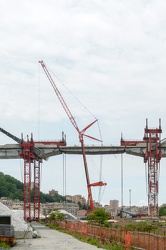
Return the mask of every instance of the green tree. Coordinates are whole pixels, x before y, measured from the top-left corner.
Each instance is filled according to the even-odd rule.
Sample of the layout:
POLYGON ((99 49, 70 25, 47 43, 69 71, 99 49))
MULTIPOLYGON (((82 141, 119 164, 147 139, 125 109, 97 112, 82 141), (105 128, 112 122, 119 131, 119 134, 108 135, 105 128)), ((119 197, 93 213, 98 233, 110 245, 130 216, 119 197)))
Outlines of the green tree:
POLYGON ((166 206, 163 206, 159 208, 159 216, 166 216, 166 206))
POLYGON ((76 203, 78 204, 80 210, 86 210, 87 209, 86 205, 81 203, 81 202, 76 203))
POLYGON ((97 208, 96 207, 93 212, 87 215, 88 221, 90 223, 95 222, 97 224, 102 225, 106 222, 107 222, 110 216, 110 214, 103 209, 97 208))
MULTIPOLYGON (((0 197, 7 197, 13 199, 19 199, 21 202, 23 199, 23 186, 24 186, 22 182, 9 175, 5 175, 4 173, 0 172, 0 197)), ((41 203, 52 202, 61 202, 65 201, 65 197, 60 195, 59 194, 53 197, 51 195, 40 192, 40 199, 41 203)), ((34 190, 32 190, 31 193, 31 200, 33 203, 33 198, 34 190)))

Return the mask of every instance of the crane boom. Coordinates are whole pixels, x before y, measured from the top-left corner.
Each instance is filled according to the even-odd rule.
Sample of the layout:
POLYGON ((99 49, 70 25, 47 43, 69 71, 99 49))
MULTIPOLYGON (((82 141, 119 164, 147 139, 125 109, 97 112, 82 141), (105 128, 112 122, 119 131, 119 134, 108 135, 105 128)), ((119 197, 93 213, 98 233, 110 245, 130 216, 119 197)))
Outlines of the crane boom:
POLYGON ((93 211, 94 209, 93 201, 92 196, 91 186, 101 186, 106 185, 106 184, 102 182, 96 183, 96 185, 90 184, 90 181, 88 168, 86 156, 84 145, 84 138, 82 137, 86 136, 93 139, 100 141, 100 140, 97 139, 92 137, 85 134, 85 131, 97 121, 97 119, 84 128, 85 129, 80 130, 74 118, 65 101, 57 87, 50 74, 44 62, 43 61, 39 61, 44 71, 52 86, 59 100, 63 107, 71 122, 77 131, 79 135, 79 140, 81 144, 83 158, 84 166, 86 177, 88 193, 88 198, 90 205, 90 210, 93 211))
POLYGON ((46 66, 43 61, 39 61, 39 62, 42 66, 44 71, 45 71, 45 73, 49 80, 57 96, 63 107, 69 118, 71 122, 78 132, 78 133, 80 132, 76 122, 73 116, 66 103, 60 92, 54 82, 46 66))

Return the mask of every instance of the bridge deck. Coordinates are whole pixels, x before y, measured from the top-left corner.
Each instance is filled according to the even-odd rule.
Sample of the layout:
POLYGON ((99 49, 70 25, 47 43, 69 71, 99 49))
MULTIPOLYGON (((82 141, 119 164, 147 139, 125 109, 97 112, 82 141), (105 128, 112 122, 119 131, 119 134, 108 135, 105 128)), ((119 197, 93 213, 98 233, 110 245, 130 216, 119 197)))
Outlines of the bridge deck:
MULTIPOLYGON (((144 146, 140 146, 138 147, 134 146, 130 147, 120 146, 102 146, 104 147, 98 146, 85 146, 85 151, 87 155, 100 155, 117 154, 121 154, 125 153, 139 156, 143 158, 146 147, 144 146)), ((52 145, 45 145, 41 143, 34 146, 36 147, 43 151, 45 158, 47 158, 58 155, 63 154, 82 154, 82 151, 80 146, 59 146, 59 147, 52 145)), ((20 157, 21 150, 21 146, 18 144, 7 144, 3 145, 0 145, 0 159, 19 159, 20 157)), ((164 146, 163 151, 163 155, 161 156, 165 157, 166 155, 166 149, 164 146)))

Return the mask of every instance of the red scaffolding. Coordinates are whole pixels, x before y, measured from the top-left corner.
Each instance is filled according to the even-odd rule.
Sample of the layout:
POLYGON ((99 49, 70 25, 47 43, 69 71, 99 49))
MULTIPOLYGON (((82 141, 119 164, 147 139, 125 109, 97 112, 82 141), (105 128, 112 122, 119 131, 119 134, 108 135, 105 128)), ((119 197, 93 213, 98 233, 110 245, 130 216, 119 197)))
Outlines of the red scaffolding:
MULTIPOLYGON (((148 121, 146 118, 146 126, 144 130, 144 136, 143 140, 125 140, 121 137, 121 146, 124 146, 129 147, 127 146, 139 147, 139 145, 144 145, 146 149, 144 155, 144 162, 149 164, 148 165, 148 174, 147 172, 148 178, 148 215, 151 216, 158 216, 158 192, 159 172, 159 162, 162 156, 162 154, 161 150, 159 146, 160 138, 161 132, 162 134, 161 124, 161 120, 159 120, 159 128, 153 128, 149 129, 148 126, 148 121)), ((136 151, 134 155, 137 155, 136 151)))
POLYGON ((146 141, 147 145, 144 160, 145 163, 148 162, 148 206, 149 210, 148 212, 150 216, 157 216, 158 214, 158 191, 159 173, 159 162, 161 158, 161 149, 159 148, 160 134, 162 133, 161 126, 161 122, 159 119, 159 128, 153 128, 149 129, 147 119, 146 121, 146 126, 145 130, 144 141, 146 141))
POLYGON ((24 161, 24 184, 23 189, 24 203, 24 219, 27 221, 38 221, 40 218, 40 166, 42 162, 42 160, 45 159, 44 151, 35 146, 40 144, 45 145, 52 145, 57 147, 62 146, 66 146, 66 139, 64 133, 62 133, 62 140, 58 141, 42 141, 34 142, 33 140, 33 136, 31 133, 31 140, 27 135, 27 141, 23 140, 23 134, 21 139, 17 137, 5 130, 1 128, 0 127, 0 131, 17 142, 21 147, 20 156, 24 161), (34 181, 33 183, 31 182, 32 178, 32 167, 33 165, 34 173, 34 181), (33 215, 32 213, 33 210, 33 215))
POLYGON ((40 173, 40 163, 41 159, 40 159, 35 155, 33 151, 34 143, 32 136, 30 142, 27 138, 27 142, 23 141, 21 142, 22 151, 20 155, 20 157, 24 159, 24 187, 23 191, 24 195, 24 218, 26 221, 39 220, 40 216, 40 176, 36 173, 40 173), (34 209, 34 213, 32 216, 31 211, 31 196, 32 188, 31 177, 32 179, 31 173, 31 169, 33 163, 34 169, 34 205, 33 203, 34 209))

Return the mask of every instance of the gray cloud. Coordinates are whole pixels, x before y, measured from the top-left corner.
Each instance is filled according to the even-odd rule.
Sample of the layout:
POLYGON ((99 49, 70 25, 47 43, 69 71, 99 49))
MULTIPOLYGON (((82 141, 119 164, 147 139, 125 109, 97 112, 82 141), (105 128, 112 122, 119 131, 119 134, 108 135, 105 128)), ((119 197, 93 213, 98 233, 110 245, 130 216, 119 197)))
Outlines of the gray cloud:
MULTIPOLYGON (((1 95, 0 106, 1 126, 18 136, 21 132, 28 134, 32 130, 37 135, 40 126, 40 136, 45 139, 55 136, 60 137, 61 128, 67 131, 68 144, 78 144, 77 133, 72 130, 70 123, 41 68, 38 61, 43 59, 50 68, 64 84, 66 88, 55 78, 58 85, 66 101, 70 107, 81 128, 94 119, 87 110, 99 119, 105 144, 119 144, 121 131, 127 138, 136 139, 142 137, 146 118, 149 118, 149 126, 158 126, 158 119, 162 118, 163 134, 166 125, 165 110, 166 73, 165 69, 166 61, 166 19, 165 15, 166 5, 165 1, 141 0, 128 1, 113 0, 109 1, 105 0, 78 1, 74 0, 23 1, 17 0, 12 2, 8 0, 4 1, 0 0, 1 7, 0 12, 1 19, 0 26, 0 60, 1 70, 0 91, 1 95), (67 87, 87 109, 83 108, 66 89, 67 87), (55 134, 53 127, 57 130, 55 134)), ((112 171, 115 171, 119 185, 119 190, 114 194, 115 178, 111 179, 111 193, 107 190, 103 201, 116 198, 120 200, 120 176, 113 166, 119 166, 119 161, 106 157, 104 169, 111 174, 106 182, 110 181, 112 171)), ((135 178, 133 173, 125 188, 133 188, 132 176, 135 178)), ((133 202, 138 203, 147 197, 136 197, 133 202)), ((48 189, 59 188, 60 184, 55 187, 51 181, 48 189)), ((163 191, 161 186, 160 202, 164 201, 163 191)), ((43 188, 46 192, 46 180, 43 180, 43 188)), ((128 167, 135 163, 128 161, 128 167)), ((45 166, 54 164, 52 160, 45 166)), ((143 172, 141 179, 145 179, 143 172)), ((6 143, 3 136, 2 142, 6 143)), ((97 133, 95 127, 93 133, 97 133)), ((86 143, 95 143, 90 141, 86 143)), ((15 174, 13 169, 11 173, 15 174)))

